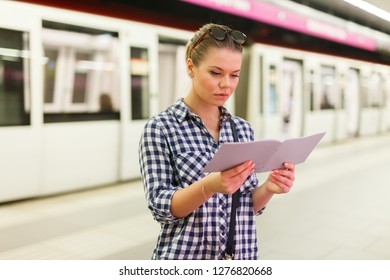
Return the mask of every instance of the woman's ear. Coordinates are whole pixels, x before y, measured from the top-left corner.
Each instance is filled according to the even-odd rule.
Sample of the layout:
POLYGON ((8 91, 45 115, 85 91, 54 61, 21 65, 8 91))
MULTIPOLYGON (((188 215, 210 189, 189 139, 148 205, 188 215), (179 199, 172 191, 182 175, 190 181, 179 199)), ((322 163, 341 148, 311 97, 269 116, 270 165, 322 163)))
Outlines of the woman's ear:
POLYGON ((189 76, 189 77, 193 78, 193 70, 194 66, 191 58, 188 58, 187 61, 187 72, 189 76))

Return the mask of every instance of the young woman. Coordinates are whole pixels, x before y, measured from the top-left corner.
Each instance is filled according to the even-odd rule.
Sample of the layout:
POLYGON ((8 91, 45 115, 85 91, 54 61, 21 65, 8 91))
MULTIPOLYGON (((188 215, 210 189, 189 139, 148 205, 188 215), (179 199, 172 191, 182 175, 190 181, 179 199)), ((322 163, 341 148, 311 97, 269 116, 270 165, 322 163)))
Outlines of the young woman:
POLYGON ((254 170, 254 163, 249 160, 231 169, 221 172, 203 173, 202 169, 213 156, 222 143, 234 141, 230 119, 234 121, 239 141, 254 141, 253 131, 248 122, 229 113, 223 106, 236 89, 239 79, 242 57, 242 45, 247 37, 243 33, 223 25, 206 24, 196 32, 187 45, 186 54, 187 71, 192 80, 192 86, 185 98, 178 101, 148 121, 141 137, 139 151, 140 168, 148 205, 155 220, 161 224, 161 229, 152 259, 185 259, 189 260, 212 259, 224 259, 229 229, 232 195, 236 190, 240 189, 240 202, 236 212, 236 220, 234 240, 234 259, 258 259, 258 251, 256 233, 255 216, 260 214, 274 194, 288 193, 293 184, 295 165, 285 162, 285 169, 272 171, 265 182, 260 186, 254 170))

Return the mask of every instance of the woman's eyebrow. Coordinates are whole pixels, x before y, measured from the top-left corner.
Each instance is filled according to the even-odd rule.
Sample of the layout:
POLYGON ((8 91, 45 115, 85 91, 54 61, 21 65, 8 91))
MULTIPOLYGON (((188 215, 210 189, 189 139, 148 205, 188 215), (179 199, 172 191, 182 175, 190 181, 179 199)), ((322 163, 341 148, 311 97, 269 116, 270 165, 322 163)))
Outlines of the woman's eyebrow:
MULTIPOLYGON (((211 65, 207 67, 210 68, 215 68, 221 71, 226 71, 224 69, 218 66, 215 66, 211 65)), ((236 70, 231 71, 233 72, 239 72, 242 70, 240 69, 236 70)))

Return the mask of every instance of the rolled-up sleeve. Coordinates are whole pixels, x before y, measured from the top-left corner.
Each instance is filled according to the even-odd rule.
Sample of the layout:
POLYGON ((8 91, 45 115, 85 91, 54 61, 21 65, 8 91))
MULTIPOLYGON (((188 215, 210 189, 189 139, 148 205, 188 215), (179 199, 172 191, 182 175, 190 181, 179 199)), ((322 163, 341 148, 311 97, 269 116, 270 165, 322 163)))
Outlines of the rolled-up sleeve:
POLYGON ((139 158, 140 170, 148 206, 152 213, 155 220, 161 223, 172 223, 179 220, 171 214, 170 208, 171 204, 171 200, 174 193, 178 188, 178 186, 174 186, 172 180, 173 169, 170 160, 170 154, 168 145, 162 132, 162 128, 158 121, 154 119, 150 119, 146 124, 142 133, 139 145, 139 158))

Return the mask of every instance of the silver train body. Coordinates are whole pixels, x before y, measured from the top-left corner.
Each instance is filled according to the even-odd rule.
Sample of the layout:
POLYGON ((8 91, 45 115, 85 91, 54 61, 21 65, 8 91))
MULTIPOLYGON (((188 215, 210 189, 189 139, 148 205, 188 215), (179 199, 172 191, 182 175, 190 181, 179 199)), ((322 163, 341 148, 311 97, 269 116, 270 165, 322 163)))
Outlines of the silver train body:
MULTIPOLYGON (((184 45, 192 33, 187 31, 125 20, 11 1, 0 1, 0 203, 113 184, 122 181, 139 179, 138 154, 138 140, 147 119, 187 93, 190 83, 184 64, 184 45)), ((327 132, 324 144, 388 132, 390 128, 390 66, 255 43, 246 48, 240 82, 234 97, 226 105, 230 111, 250 121, 258 138, 277 138, 296 137, 322 131, 327 132)))

